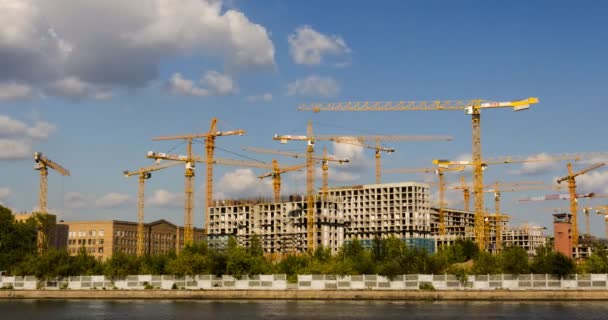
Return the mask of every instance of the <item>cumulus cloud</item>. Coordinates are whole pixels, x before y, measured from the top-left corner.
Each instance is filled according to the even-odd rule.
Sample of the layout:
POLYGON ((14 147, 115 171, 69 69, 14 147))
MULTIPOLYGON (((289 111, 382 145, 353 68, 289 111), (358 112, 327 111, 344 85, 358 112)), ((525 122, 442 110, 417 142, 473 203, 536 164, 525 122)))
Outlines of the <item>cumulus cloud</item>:
POLYGON ((0 115, 0 160, 10 160, 23 159, 32 156, 32 146, 35 141, 40 141, 48 139, 51 134, 55 131, 56 127, 52 124, 42 121, 37 121, 30 125, 23 122, 4 115, 0 115))
POLYGON ((535 160, 532 162, 528 162, 522 163, 520 169, 512 170, 510 172, 511 174, 524 175, 538 175, 550 172, 559 169, 560 164, 556 161, 548 160, 552 157, 546 153, 540 153, 527 158, 525 160, 535 160))
POLYGON ((224 96, 234 94, 238 91, 230 75, 222 74, 216 71, 209 71, 198 81, 203 87, 197 86, 194 81, 185 78, 179 73, 174 73, 168 83, 168 89, 174 94, 197 96, 201 97, 216 96, 224 96))
POLYGON ((77 192, 66 192, 64 196, 64 202, 65 204, 68 208, 77 209, 88 207, 93 200, 94 202, 94 198, 77 192))
POLYGON ((168 59, 185 55, 219 58, 226 68, 235 71, 254 68, 274 67, 274 46, 266 29, 262 26, 251 21, 240 11, 226 8, 222 0, 152 0, 114 1, 93 0, 89 1, 67 0, 44 1, 40 0, 5 0, 0 2, 0 83, 10 83, 0 94, 12 98, 26 95, 29 87, 38 88, 50 94, 70 98, 87 98, 100 99, 110 97, 113 89, 142 87, 157 79, 159 63, 168 59), (99 28, 90 28, 91 24, 104 26, 99 28))
POLYGON ((92 195, 75 192, 66 192, 64 196, 64 202, 68 208, 75 209, 80 209, 89 207, 106 208, 115 208, 122 207, 133 204, 135 202, 133 197, 127 194, 112 192, 99 197, 92 195))
POLYGON ((0 101, 17 100, 27 98, 31 96, 33 90, 30 86, 12 81, 8 81, 10 82, 0 83, 0 101))
MULTIPOLYGON (((584 193, 590 192, 599 193, 608 193, 608 170, 602 170, 601 168, 596 171, 591 171, 584 174, 576 177, 577 192, 584 193)), ((566 182, 561 183, 566 185, 566 182)))
POLYGON ((286 95, 289 96, 299 95, 310 96, 333 97, 339 93, 340 87, 336 80, 330 77, 323 77, 316 75, 312 75, 303 79, 298 79, 286 86, 286 95))
POLYGON ((251 169, 244 169, 240 168, 227 172, 220 178, 215 190, 214 198, 219 200, 237 198, 247 198, 257 196, 261 196, 268 197, 272 196, 272 189, 271 180, 269 179, 259 180, 251 169))
POLYGON ((153 192, 152 196, 146 199, 146 204, 154 206, 166 208, 171 207, 184 207, 184 193, 175 193, 162 189, 158 189, 153 192))
POLYGON ((78 78, 73 76, 72 76, 57 80, 50 84, 48 91, 56 95, 65 97, 70 99, 79 100, 77 99, 91 98, 97 100, 105 100, 111 98, 112 94, 111 90, 101 88, 90 83, 85 82, 78 78))
POLYGON ((134 203, 133 197, 127 194, 124 194, 113 192, 102 196, 95 200, 95 204, 97 207, 104 208, 114 208, 123 206, 128 205, 134 203))
POLYGON ((256 102, 269 102, 273 100, 273 97, 271 93, 266 93, 262 94, 256 95, 251 95, 246 97, 246 101, 249 102, 253 103, 256 102))
MULTIPOLYGON (((328 55, 341 56, 350 53, 350 49, 342 37, 334 35, 329 36, 318 32, 309 26, 302 26, 296 29, 294 33, 288 36, 288 41, 290 48, 291 57, 296 64, 300 64, 312 66, 321 64, 323 57, 328 55)), ((342 67, 346 62, 342 61, 337 64, 342 67)))

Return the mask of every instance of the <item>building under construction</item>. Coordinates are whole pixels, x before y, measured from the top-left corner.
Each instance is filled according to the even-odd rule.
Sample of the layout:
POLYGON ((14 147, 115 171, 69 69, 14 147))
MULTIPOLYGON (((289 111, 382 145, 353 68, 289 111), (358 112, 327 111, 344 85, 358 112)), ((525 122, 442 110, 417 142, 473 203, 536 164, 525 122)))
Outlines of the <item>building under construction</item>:
POLYGON ((532 226, 527 224, 525 224, 515 227, 508 227, 502 231, 502 235, 503 247, 519 247, 524 249, 531 256, 536 255, 536 248, 547 245, 547 238, 544 234, 543 227, 532 226))
MULTIPOLYGON (((547 245, 547 238, 544 234, 542 227, 536 227, 525 224, 519 226, 513 227, 508 224, 508 215, 502 215, 488 214, 484 220, 486 240, 486 250, 490 252, 495 253, 507 247, 521 247, 531 256, 536 255, 536 248, 547 245)), ((439 208, 431 207, 431 226, 433 235, 436 240, 436 244, 438 248, 451 245, 459 239, 474 241, 475 237, 474 228, 474 212, 448 208, 443 209, 446 232, 443 236, 439 236, 439 208)))
POLYGON ((371 246, 372 240, 377 237, 384 238, 393 236, 403 240, 408 246, 427 249, 430 253, 435 251, 435 244, 431 234, 430 202, 429 184, 413 182, 403 182, 401 183, 393 183, 347 186, 328 189, 328 196, 340 199, 342 204, 347 225, 345 233, 345 240, 348 241, 356 238, 365 246, 371 246))
MULTIPOLYGON (((400 183, 348 186, 328 189, 327 196, 317 195, 315 201, 316 247, 330 248, 333 252, 337 252, 344 242, 359 239, 364 246, 371 246, 372 240, 376 237, 384 238, 394 236, 403 240, 407 245, 426 249, 433 253, 435 245, 431 232, 429 200, 429 186, 423 183, 406 182, 400 183)), ((307 203, 303 197, 293 196, 278 202, 263 200, 233 200, 217 201, 210 207, 209 236, 208 240, 211 246, 221 247, 226 244, 229 236, 235 236, 239 244, 248 246, 252 237, 256 235, 261 239, 265 252, 269 254, 307 252, 307 203)))
MULTIPOLYGON (((265 253, 271 255, 307 252, 307 202, 304 196, 292 196, 277 202, 268 199, 246 200, 231 200, 217 201, 209 209, 209 226, 208 241, 211 246, 220 248, 226 245, 229 237, 233 235, 241 246, 249 246, 253 237, 257 236, 260 240, 265 253)), ((318 195, 315 199, 315 221, 316 227, 315 246, 329 248, 334 253, 338 251, 344 241, 345 227, 345 221, 341 203, 334 197, 323 198, 318 195)))
POLYGON ((437 248, 453 245, 458 239, 474 241, 475 236, 474 229, 474 214, 472 211, 468 211, 449 208, 443 208, 445 228, 446 232, 445 235, 439 235, 439 207, 431 207, 430 211, 431 213, 431 232, 436 242, 437 248))

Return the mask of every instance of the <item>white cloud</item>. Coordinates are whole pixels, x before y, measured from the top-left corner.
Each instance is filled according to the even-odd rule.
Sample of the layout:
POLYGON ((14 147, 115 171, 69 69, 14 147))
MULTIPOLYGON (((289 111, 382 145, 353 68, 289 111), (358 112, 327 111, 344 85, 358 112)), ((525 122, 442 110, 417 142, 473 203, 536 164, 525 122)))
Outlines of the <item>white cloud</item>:
POLYGON ((8 187, 0 187, 0 201, 5 200, 14 195, 13 191, 8 187))
POLYGON ((338 94, 340 90, 340 88, 336 80, 330 77, 323 77, 315 75, 312 75, 303 79, 298 79, 293 82, 288 84, 286 88, 286 95, 289 96, 300 95, 311 96, 332 97, 338 94))
POLYGON ((90 83, 83 81, 75 76, 70 76, 53 82, 49 86, 49 91, 53 94, 75 100, 87 98, 91 98, 97 100, 105 100, 112 97, 112 91, 98 87, 90 83))
MULTIPOLYGON (((589 192, 600 193, 608 193, 608 170, 600 168, 595 171, 591 171, 584 174, 576 177, 577 193, 585 193, 589 192)), ((567 185, 567 182, 563 182, 562 185, 567 185)))
MULTIPOLYGON (((158 78, 158 68, 161 62, 182 55, 219 59, 227 69, 236 71, 254 68, 274 68, 274 46, 266 29, 262 26, 251 21, 241 12, 234 9, 226 9, 223 0, 144 0, 118 1, 92 0, 88 1, 70 0, 2 0, 0 7, 0 83, 17 83, 34 89, 39 87, 51 94, 69 98, 108 98, 113 89, 143 87, 158 78), (91 24, 104 25, 99 28, 90 28, 91 24)), ((9 97, 17 96, 25 95, 27 88, 12 85, 9 97)))
POLYGON ((32 156, 31 145, 29 141, 22 140, 6 139, 0 139, 0 160, 13 160, 24 159, 28 157, 32 156))
POLYGON ((64 196, 64 202, 68 208, 77 209, 78 209, 90 206, 90 203, 95 200, 91 197, 77 192, 66 192, 64 196))
POLYGON ((224 174, 219 180, 215 188, 214 199, 223 200, 221 199, 246 198, 258 196, 268 197, 272 197, 272 184, 271 179, 259 180, 251 169, 247 169, 239 168, 224 174))
POLYGON ((546 173, 552 171, 556 170, 560 167, 559 162, 555 161, 550 161, 551 156, 546 153, 540 153, 527 158, 525 160, 538 160, 540 161, 528 162, 522 163, 520 169, 510 171, 511 174, 524 175, 537 175, 546 173))
POLYGON ((31 150, 34 141, 46 140, 56 129, 54 125, 43 121, 36 121, 33 125, 29 125, 23 122, 4 115, 0 115, 0 160, 8 160, 23 159, 32 156, 31 150))
MULTIPOLYGON (((310 65, 319 65, 322 61, 324 55, 329 55, 340 56, 348 53, 351 51, 342 37, 334 35, 328 36, 318 32, 309 26, 303 26, 296 29, 294 33, 288 36, 288 42, 290 47, 290 51, 293 61, 298 64, 310 65)), ((340 62, 339 65, 343 66, 346 62, 340 62)))
POLYGON ((265 94, 255 95, 251 95, 246 97, 246 101, 250 102, 252 103, 261 101, 264 102, 269 102, 273 100, 273 97, 271 93, 263 93, 265 94))
POLYGON ((234 94, 238 91, 235 84, 230 76, 225 74, 222 74, 216 71, 207 71, 199 82, 199 83, 206 87, 200 87, 195 84, 194 81, 184 78, 180 73, 174 73, 168 83, 169 90, 175 94, 189 95, 202 97, 215 96, 224 96, 234 94))
POLYGON ((106 208, 115 208, 129 205, 135 202, 132 196, 120 193, 112 192, 99 197, 92 195, 75 192, 66 192, 64 196, 64 201, 67 207, 73 209, 80 209, 89 207, 106 208))
POLYGON ((146 204, 159 207, 184 207, 184 193, 173 193, 163 189, 158 189, 153 192, 152 196, 146 199, 146 204))
POLYGON ((0 101, 13 100, 17 100, 27 98, 31 96, 33 90, 30 86, 23 84, 18 83, 14 81, 9 81, 11 82, 0 83, 0 101))
POLYGON ((134 203, 134 199, 130 195, 113 192, 102 196, 95 201, 95 206, 102 208, 114 208, 134 203))

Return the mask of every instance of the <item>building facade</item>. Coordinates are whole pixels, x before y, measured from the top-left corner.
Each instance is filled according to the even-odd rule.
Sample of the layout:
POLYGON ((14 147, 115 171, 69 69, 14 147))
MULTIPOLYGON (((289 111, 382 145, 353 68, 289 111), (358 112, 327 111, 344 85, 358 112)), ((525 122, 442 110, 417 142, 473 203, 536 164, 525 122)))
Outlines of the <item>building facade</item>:
MULTIPOLYGON (((111 257, 115 252, 122 252, 130 254, 136 254, 137 246, 137 223, 133 222, 112 220, 104 221, 90 221, 64 222, 59 224, 67 227, 67 249, 71 255, 76 255, 83 248, 89 254, 100 260, 105 260, 111 257)), ((165 220, 158 220, 144 225, 144 253, 157 254, 167 253, 171 251, 178 251, 184 246, 183 237, 183 227, 179 227, 165 220)), ((202 241, 203 233, 202 229, 195 228, 194 233, 194 242, 202 241)))
MULTIPOLYGON (((265 253, 271 255, 306 252, 308 248, 307 233, 307 202, 304 197, 293 196, 289 199, 281 202, 262 199, 254 200, 232 200, 220 201, 208 209, 210 218, 208 240, 210 246, 221 248, 225 246, 229 237, 234 236, 240 246, 249 246, 254 235, 260 239, 265 253)), ((314 237, 315 247, 329 248, 333 253, 337 252, 344 239, 344 217, 340 203, 330 197, 326 199, 317 196, 315 200, 315 215, 316 233, 314 237)))
POLYGON ((365 246, 371 246, 374 237, 385 238, 393 236, 405 242, 408 246, 426 249, 433 253, 435 249, 435 242, 433 238, 431 229, 430 196, 428 183, 404 182, 396 183, 361 185, 332 188, 328 189, 328 195, 333 198, 337 198, 342 203, 345 219, 347 223, 345 231, 345 240, 349 241, 356 238, 365 246))
POLYGON ((543 233, 544 228, 532 226, 526 224, 516 227, 509 227, 504 230, 502 235, 503 247, 521 247, 527 252, 530 257, 536 255, 536 249, 547 244, 547 238, 543 233))

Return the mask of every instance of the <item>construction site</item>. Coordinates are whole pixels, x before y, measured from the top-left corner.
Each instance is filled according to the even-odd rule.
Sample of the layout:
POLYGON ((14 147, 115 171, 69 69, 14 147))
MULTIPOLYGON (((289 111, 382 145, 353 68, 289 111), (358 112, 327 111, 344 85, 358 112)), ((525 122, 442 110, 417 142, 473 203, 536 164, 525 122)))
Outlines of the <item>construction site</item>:
MULTIPOLYGON (((383 146, 381 142, 434 141, 449 141, 451 136, 346 135, 314 135, 310 120, 305 135, 275 135, 271 138, 282 143, 305 142, 302 153, 247 147, 245 151, 273 156, 272 162, 217 158, 214 154, 217 137, 245 135, 245 129, 222 131, 217 128, 218 119, 212 118, 207 133, 156 137, 153 141, 183 141, 186 146, 184 155, 151 151, 144 156, 157 163, 132 171, 123 171, 124 177, 137 176, 139 181, 137 221, 132 223, 113 221, 110 225, 128 225, 128 241, 117 236, 106 239, 107 250, 101 247, 95 252, 105 257, 105 253, 120 251, 140 255, 174 249, 179 251, 186 245, 205 240, 211 247, 224 248, 232 236, 240 245, 248 247, 254 237, 260 238, 265 254, 275 257, 312 252, 318 248, 326 248, 336 254, 343 244, 357 239, 365 247, 371 247, 373 239, 392 237, 401 239, 407 246, 433 252, 461 240, 473 240, 481 250, 498 254, 504 247, 519 246, 533 256, 537 247, 549 245, 544 228, 526 224, 511 225, 511 216, 501 210, 501 193, 567 189, 569 194, 521 199, 521 201, 542 201, 556 198, 570 200, 570 209, 555 220, 555 231, 551 240, 556 250, 570 257, 583 258, 589 255, 591 249, 580 241, 577 197, 607 197, 601 194, 577 194, 575 178, 605 165, 600 162, 577 172, 572 169, 572 161, 605 157, 605 153, 580 153, 533 156, 481 157, 480 111, 485 109, 510 108, 520 112, 539 102, 536 97, 522 100, 499 102, 481 100, 379 103, 357 102, 301 105, 298 110, 315 112, 336 111, 401 111, 460 110, 471 116, 472 132, 472 161, 434 159, 428 168, 382 168, 381 154, 394 152, 393 148, 383 146), (144 195, 145 182, 153 172, 175 166, 183 166, 185 179, 183 228, 171 224, 162 235, 163 243, 155 247, 149 244, 155 234, 150 227, 159 223, 145 224, 144 195), (216 165, 263 169, 269 171, 258 178, 272 178, 273 198, 213 199, 214 169, 216 165), (315 143, 323 141, 374 150, 375 156, 375 184, 341 186, 329 186, 330 165, 348 165, 352 160, 329 155, 325 146, 320 154, 316 154, 315 143), (557 162, 568 161, 566 174, 554 184, 537 181, 500 181, 484 184, 483 172, 488 166, 545 161, 557 162), (198 163, 205 167, 205 207, 195 211, 204 213, 204 225, 199 229, 194 229, 194 175, 198 163), (284 195, 281 191, 281 175, 305 169, 305 193, 301 195, 284 195), (382 183, 382 175, 407 174, 414 173, 435 173, 438 182, 416 182, 382 183), (444 198, 447 191, 462 192, 463 209, 449 208, 444 198), (306 163, 295 165, 281 165, 280 157, 303 158, 306 163), (486 192, 494 195, 494 212, 490 212, 483 203, 486 192), (204 139, 204 155, 196 155, 192 144, 199 139, 204 139), (460 182, 446 183, 445 174, 460 174, 460 182), (318 191, 315 180, 317 165, 321 175, 321 185, 318 191)), ((43 216, 47 210, 47 177, 50 169, 68 177, 69 171, 37 151, 33 156, 40 175, 39 211, 43 216)), ((82 245, 77 235, 99 234, 100 229, 85 223, 67 222, 59 223, 69 235, 68 246, 82 245)), ((45 219, 40 219, 38 248, 41 253, 59 236, 48 237, 48 227, 43 226, 45 219)), ((587 227, 585 235, 589 234, 589 210, 604 213, 605 207, 585 208, 587 227)), ((103 227, 111 236, 115 227, 103 227)))

